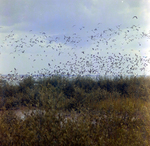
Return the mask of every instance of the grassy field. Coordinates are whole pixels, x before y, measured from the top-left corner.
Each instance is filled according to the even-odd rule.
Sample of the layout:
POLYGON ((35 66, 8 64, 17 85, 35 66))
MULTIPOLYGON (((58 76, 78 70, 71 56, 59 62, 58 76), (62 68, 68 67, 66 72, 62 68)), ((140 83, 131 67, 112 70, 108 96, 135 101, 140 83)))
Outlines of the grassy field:
POLYGON ((25 78, 20 84, 15 86, 7 84, 0 88, 0 107, 1 111, 0 122, 0 145, 7 146, 16 145, 21 146, 31 145, 38 146, 46 145, 71 146, 76 145, 95 146, 111 146, 146 146, 150 145, 150 78, 146 77, 138 77, 124 78, 122 77, 110 79, 100 77, 96 80, 88 77, 81 77, 79 76, 72 80, 59 76, 53 76, 39 81, 35 86, 33 77, 25 78), (38 109, 45 112, 30 112, 30 114, 24 113, 25 118, 23 119, 18 118, 14 111, 20 110, 27 111, 37 110, 38 109))

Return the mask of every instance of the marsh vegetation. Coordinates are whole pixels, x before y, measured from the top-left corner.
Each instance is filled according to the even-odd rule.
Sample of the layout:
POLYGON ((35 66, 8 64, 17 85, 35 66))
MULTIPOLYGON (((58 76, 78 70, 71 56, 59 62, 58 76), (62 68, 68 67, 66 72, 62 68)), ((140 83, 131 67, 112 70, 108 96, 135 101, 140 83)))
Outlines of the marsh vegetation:
POLYGON ((111 79, 100 77, 95 80, 89 77, 84 77, 78 76, 71 80, 68 78, 57 75, 52 77, 48 77, 38 81, 35 85, 35 80, 31 77, 26 78, 17 85, 11 85, 7 84, 0 87, 0 106, 1 110, 0 123, 0 145, 19 145, 71 145, 106 145, 117 146, 115 145, 125 146, 129 145, 136 146, 149 145, 150 132, 150 109, 149 111, 150 103, 149 101, 150 97, 150 77, 134 77, 128 78, 118 77, 111 79), (16 110, 30 111, 30 115, 24 112, 24 119, 19 118, 15 113, 16 110))

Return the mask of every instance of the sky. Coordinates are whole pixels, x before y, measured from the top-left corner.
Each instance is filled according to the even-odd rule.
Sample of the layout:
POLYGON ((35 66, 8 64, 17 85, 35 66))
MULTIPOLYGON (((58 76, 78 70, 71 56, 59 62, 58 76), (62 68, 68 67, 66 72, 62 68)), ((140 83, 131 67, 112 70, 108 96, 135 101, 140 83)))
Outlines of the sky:
POLYGON ((0 0, 0 74, 51 74, 55 73, 68 74, 96 74, 103 75, 132 74, 136 75, 145 74, 150 75, 150 16, 150 1, 146 0, 12 0, 0 0))

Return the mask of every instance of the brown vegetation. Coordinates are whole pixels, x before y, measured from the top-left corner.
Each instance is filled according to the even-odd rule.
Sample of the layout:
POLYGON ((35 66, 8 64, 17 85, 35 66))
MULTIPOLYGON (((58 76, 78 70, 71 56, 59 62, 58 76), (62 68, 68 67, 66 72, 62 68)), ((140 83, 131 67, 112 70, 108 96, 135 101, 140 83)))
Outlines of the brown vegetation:
POLYGON ((78 77, 73 80, 57 76, 49 78, 45 78, 45 80, 39 81, 38 85, 34 86, 34 81, 32 78, 28 78, 21 82, 19 86, 11 86, 7 84, 3 87, 1 87, 1 98, 3 102, 1 105, 1 110, 0 125, 0 145, 35 145, 89 145, 98 145, 125 146, 129 145, 136 146, 149 145, 150 131, 150 109, 149 111, 150 104, 149 99, 150 85, 149 87, 150 79, 144 77, 118 78, 112 79, 114 80, 100 78, 96 80, 90 78, 78 77), (20 114, 19 111, 23 111, 25 119, 21 119, 15 114, 20 114), (40 112, 36 110, 40 110, 40 112))

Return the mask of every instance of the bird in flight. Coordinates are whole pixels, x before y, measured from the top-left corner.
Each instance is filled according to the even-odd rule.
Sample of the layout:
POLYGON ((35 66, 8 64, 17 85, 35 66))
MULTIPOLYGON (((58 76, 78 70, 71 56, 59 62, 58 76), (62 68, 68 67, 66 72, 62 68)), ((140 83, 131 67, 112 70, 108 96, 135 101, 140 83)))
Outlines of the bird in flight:
POLYGON ((132 20, 133 19, 135 19, 133 18, 138 19, 138 17, 137 16, 133 16, 132 20))

